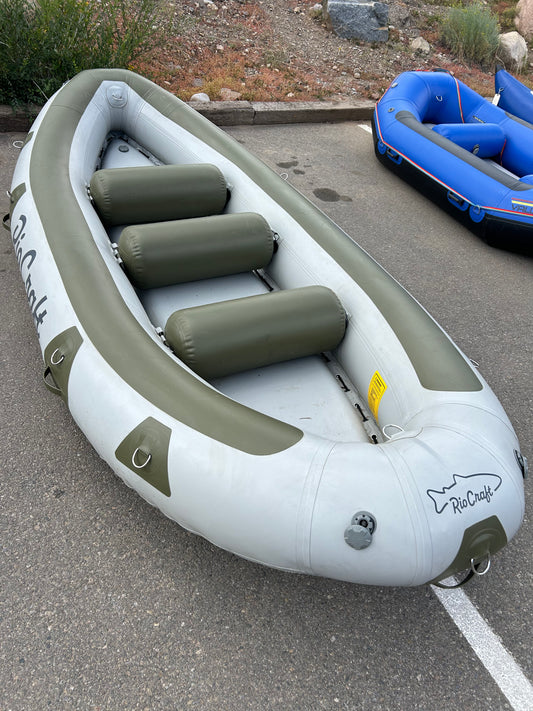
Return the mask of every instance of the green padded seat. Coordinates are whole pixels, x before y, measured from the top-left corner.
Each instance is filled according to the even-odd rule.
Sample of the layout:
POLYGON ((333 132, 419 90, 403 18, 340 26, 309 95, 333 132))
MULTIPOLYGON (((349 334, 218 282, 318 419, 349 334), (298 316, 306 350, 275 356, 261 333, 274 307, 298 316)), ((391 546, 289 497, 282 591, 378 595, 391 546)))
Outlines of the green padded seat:
POLYGON ((316 354, 334 349, 343 338, 346 326, 346 314, 337 296, 330 289, 320 286, 310 286, 296 289, 279 291, 179 310, 170 315, 166 323, 165 336, 170 346, 179 358, 203 378, 211 379, 292 359, 316 354))
POLYGON ((273 233, 265 219, 257 213, 237 213, 148 224, 130 225, 123 230, 119 240, 119 253, 132 284, 140 288, 153 288, 197 280, 234 274, 264 267, 270 262, 274 249, 273 233))
POLYGON ((192 164, 190 165, 172 165, 129 167, 97 170, 93 175, 90 182, 90 193, 102 221, 109 226, 171 220, 217 214, 223 210, 227 201, 227 187, 223 174, 214 164, 192 164))

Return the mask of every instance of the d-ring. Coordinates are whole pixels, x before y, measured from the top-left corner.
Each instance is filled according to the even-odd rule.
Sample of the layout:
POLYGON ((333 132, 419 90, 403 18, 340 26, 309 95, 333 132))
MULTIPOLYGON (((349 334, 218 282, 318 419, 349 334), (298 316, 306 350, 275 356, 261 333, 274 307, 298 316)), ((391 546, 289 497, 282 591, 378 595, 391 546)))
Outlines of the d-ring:
POLYGON ((484 569, 480 569, 480 566, 483 561, 475 562, 474 558, 471 558, 470 565, 471 563, 471 569, 474 574, 479 576, 483 576, 487 574, 491 566, 491 557, 489 552, 486 557, 486 561, 484 569))
POLYGON ((147 453, 138 446, 133 453, 131 461, 133 466, 137 469, 142 469, 148 465, 152 458, 151 453, 147 453), (136 462, 136 457, 139 452, 142 452, 146 457, 145 461, 140 464, 136 462))
POLYGON ((384 436, 387 440, 391 440, 395 436, 404 433, 404 429, 400 426, 392 423, 388 423, 382 427, 382 432, 384 436), (397 431, 391 434, 386 431, 390 428, 392 428, 397 431))
POLYGON ((65 359, 65 355, 61 353, 60 349, 56 348, 51 355, 50 360, 51 365, 57 366, 61 364, 64 360, 65 359), (56 354, 60 354, 60 357, 56 360, 55 358, 56 354))

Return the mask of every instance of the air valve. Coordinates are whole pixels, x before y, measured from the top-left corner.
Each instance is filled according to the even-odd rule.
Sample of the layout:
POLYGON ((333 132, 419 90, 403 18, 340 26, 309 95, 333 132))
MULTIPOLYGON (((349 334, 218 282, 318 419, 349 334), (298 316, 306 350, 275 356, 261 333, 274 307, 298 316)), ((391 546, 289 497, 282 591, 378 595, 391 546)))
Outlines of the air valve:
POLYGON ((377 526, 375 517, 371 514, 365 511, 359 511, 352 517, 351 524, 344 532, 344 540, 349 546, 357 550, 361 550, 368 547, 372 542, 372 538, 377 526))

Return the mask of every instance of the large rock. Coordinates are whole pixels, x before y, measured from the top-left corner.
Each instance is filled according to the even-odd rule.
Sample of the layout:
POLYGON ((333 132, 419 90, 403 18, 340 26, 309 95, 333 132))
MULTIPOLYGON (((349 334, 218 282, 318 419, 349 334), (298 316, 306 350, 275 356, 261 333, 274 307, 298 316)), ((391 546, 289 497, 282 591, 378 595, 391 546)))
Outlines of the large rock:
POLYGON ((512 31, 499 35, 500 42, 497 54, 497 58, 505 67, 508 71, 519 73, 526 65, 528 57, 528 48, 525 40, 517 31, 512 31))
POLYGON ((208 94, 203 92, 199 92, 201 93, 197 93, 193 94, 190 98, 190 101, 195 102, 203 102, 205 103, 210 102, 210 98, 208 94))
POLYGON ((409 26, 412 18, 410 8, 403 2, 393 2, 389 8, 389 24, 397 28, 405 28, 409 26))
POLYGON ((220 96, 223 101, 234 101, 242 99, 242 94, 240 92, 234 91, 228 88, 220 88, 220 96))
POLYGON ((430 53, 431 49, 430 45, 425 39, 419 36, 410 41, 410 47, 416 54, 427 55, 430 53))
POLYGON ((325 9, 333 30, 337 35, 344 38, 357 39, 370 42, 383 42, 388 40, 388 7, 386 3, 376 1, 360 2, 356 0, 326 0, 325 9))
POLYGON ((527 40, 533 39, 533 0, 519 0, 516 9, 517 13, 514 22, 519 33, 527 40))

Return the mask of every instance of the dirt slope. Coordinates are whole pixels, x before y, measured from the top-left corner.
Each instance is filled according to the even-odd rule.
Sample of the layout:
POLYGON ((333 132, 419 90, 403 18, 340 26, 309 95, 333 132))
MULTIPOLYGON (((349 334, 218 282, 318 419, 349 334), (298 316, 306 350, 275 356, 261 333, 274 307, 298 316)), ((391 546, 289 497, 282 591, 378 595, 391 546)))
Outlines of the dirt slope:
POLYGON ((312 9, 315 4, 312 0, 184 0, 174 6, 174 16, 166 31, 166 42, 154 55, 150 62, 136 68, 149 70, 155 80, 187 101, 194 92, 205 92, 214 100, 228 97, 222 89, 232 90, 229 97, 264 101, 363 98, 377 99, 396 75, 402 71, 440 67, 454 71, 456 76, 487 96, 493 92, 493 75, 459 64, 439 43, 439 28, 448 8, 418 0, 407 0, 389 5, 389 22, 391 26, 388 43, 370 44, 339 38, 329 29, 321 16, 313 17, 312 9), (421 35, 430 43, 430 54, 421 54, 411 50, 410 41, 421 35))

